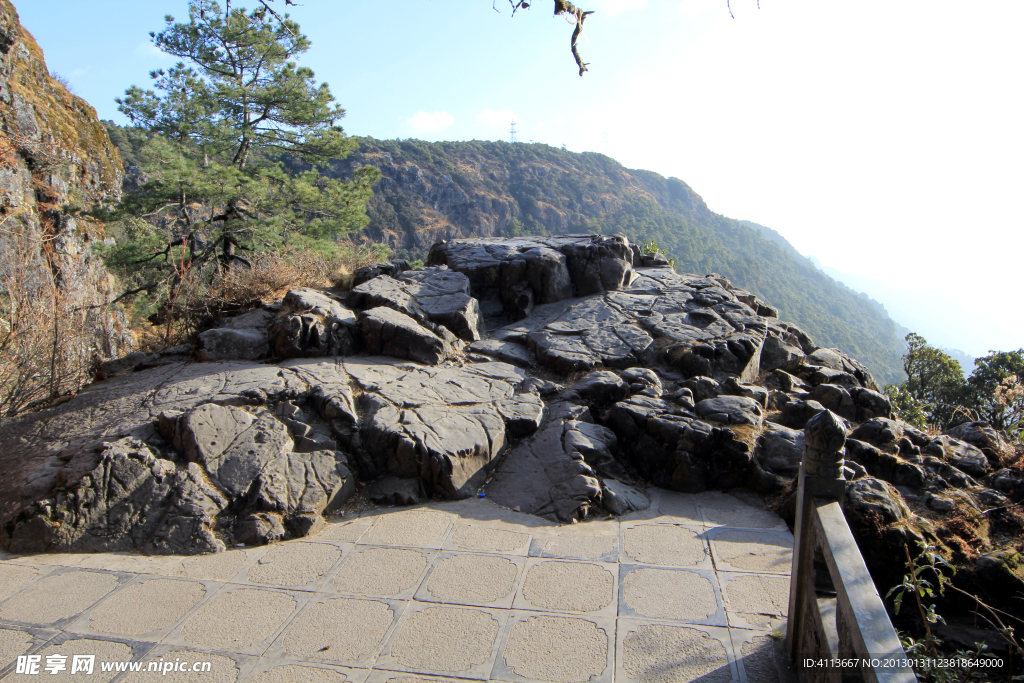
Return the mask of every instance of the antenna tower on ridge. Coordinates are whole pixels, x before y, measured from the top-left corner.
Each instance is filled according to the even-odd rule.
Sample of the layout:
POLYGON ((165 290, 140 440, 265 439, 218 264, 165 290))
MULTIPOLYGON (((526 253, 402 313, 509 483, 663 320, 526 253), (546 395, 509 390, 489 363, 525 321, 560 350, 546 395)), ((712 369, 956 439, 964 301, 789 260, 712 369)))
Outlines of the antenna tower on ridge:
POLYGON ((515 118, 513 118, 511 122, 510 135, 510 142, 515 144, 516 140, 516 135, 517 131, 515 118))

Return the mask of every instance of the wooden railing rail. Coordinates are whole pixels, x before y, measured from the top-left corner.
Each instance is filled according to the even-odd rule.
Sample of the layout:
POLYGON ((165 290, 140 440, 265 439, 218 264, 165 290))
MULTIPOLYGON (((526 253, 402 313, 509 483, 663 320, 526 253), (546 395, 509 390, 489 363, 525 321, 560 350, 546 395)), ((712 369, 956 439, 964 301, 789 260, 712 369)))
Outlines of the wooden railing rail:
POLYGON ((801 682, 849 683, 856 680, 871 683, 914 683, 916 678, 839 505, 845 492, 843 448, 847 436, 842 421, 829 410, 810 420, 805 429, 805 450, 798 481, 796 524, 786 645, 801 682))

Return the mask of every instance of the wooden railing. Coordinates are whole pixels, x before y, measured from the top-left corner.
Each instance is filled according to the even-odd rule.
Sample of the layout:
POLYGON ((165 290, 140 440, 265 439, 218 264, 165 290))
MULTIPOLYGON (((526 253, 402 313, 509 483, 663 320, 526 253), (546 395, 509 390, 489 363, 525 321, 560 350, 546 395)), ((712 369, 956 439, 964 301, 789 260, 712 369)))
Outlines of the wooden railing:
POLYGON ((799 475, 796 525, 787 631, 787 647, 801 682, 848 683, 854 681, 873 683, 913 683, 916 679, 840 507, 845 490, 843 448, 846 436, 842 421, 828 410, 811 419, 805 429, 805 451, 799 475))

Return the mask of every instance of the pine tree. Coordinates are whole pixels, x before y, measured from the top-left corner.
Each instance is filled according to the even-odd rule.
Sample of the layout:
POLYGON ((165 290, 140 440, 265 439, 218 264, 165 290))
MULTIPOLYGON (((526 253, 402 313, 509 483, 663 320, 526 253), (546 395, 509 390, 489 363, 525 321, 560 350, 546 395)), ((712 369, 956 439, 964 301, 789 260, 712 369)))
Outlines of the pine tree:
POLYGON ((134 276, 138 291, 174 290, 185 272, 212 263, 220 270, 250 263, 244 253, 297 245, 320 249, 368 222, 364 208, 380 175, 373 167, 358 169, 348 181, 327 178, 321 173, 332 159, 343 158, 356 147, 337 124, 346 112, 336 103, 326 83, 317 84, 312 70, 297 65, 294 59, 309 49, 310 43, 290 17, 269 16, 265 7, 250 11, 214 0, 190 0, 188 23, 178 23, 168 15, 164 31, 150 34, 156 47, 183 60, 172 68, 152 72, 152 90, 132 86, 118 102, 120 109, 148 139, 142 151, 143 183, 127 195, 119 211, 121 217, 144 217, 143 229, 136 220, 129 239, 106 253, 107 264, 134 276))

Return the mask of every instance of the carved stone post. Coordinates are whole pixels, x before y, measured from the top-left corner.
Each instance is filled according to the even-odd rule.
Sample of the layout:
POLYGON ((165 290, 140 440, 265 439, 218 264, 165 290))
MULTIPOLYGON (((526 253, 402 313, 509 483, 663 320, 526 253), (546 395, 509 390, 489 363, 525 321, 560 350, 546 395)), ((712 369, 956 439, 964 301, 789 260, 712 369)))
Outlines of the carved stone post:
POLYGON ((805 449, 798 480, 796 524, 787 630, 787 643, 791 658, 795 662, 798 655, 809 653, 799 651, 802 643, 809 637, 807 630, 815 628, 813 619, 809 617, 810 601, 814 595, 814 558, 816 542, 812 537, 813 499, 818 498, 834 501, 840 500, 844 494, 846 484, 843 473, 844 458, 842 451, 847 437, 843 421, 831 411, 826 410, 812 418, 805 427, 805 449))

